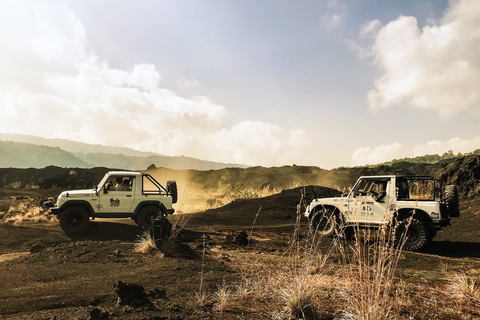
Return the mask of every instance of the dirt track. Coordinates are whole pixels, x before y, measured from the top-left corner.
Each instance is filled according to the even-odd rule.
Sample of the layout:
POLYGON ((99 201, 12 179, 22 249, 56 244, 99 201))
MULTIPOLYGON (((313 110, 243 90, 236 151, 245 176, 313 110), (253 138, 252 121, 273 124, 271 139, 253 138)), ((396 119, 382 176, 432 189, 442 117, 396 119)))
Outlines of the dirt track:
MULTIPOLYGON (((252 319, 265 318, 265 314, 248 303, 224 313, 215 312, 211 302, 200 308, 194 295, 199 292, 201 280, 204 289, 214 292, 222 282, 235 283, 241 275, 230 261, 246 254, 264 256, 281 257, 291 243, 296 221, 295 205, 299 198, 298 190, 252 201, 238 201, 222 208, 195 214, 189 217, 178 239, 193 249, 186 258, 164 257, 160 255, 147 255, 133 252, 134 243, 141 231, 128 219, 93 221, 87 235, 68 238, 61 230, 56 222, 38 223, 24 223, 19 226, 0 224, 0 277, 2 285, 0 292, 0 319, 228 319, 237 318, 252 319), (113 288, 117 281, 141 284, 147 290, 165 290, 166 297, 150 299, 153 304, 136 308, 129 306, 116 306, 117 296, 113 288), (248 248, 240 246, 227 237, 230 232, 236 233, 244 229, 254 237, 248 248), (98 316, 94 312, 103 312, 98 316)), ((428 281, 442 283, 453 272, 467 271, 480 277, 480 200, 461 201, 462 217, 453 221, 452 226, 440 231, 432 243, 421 253, 403 252, 397 272, 399 276, 414 281, 428 281)), ((306 221, 302 221, 301 232, 306 233, 306 221)), ((331 313, 323 319, 333 319, 331 313)))

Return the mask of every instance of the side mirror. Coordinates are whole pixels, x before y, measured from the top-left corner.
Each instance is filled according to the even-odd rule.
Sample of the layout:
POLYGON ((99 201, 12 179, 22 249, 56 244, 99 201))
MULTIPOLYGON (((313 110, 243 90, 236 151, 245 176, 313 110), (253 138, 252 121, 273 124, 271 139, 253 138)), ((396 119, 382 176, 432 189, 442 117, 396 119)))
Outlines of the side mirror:
POLYGON ((108 185, 105 185, 103 188, 103 192, 104 194, 108 194, 108 185))

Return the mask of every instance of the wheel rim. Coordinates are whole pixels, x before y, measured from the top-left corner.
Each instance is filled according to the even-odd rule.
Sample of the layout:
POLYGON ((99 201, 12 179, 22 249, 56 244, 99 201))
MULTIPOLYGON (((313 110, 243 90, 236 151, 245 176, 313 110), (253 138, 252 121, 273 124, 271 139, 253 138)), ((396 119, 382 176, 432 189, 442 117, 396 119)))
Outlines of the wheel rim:
POLYGON ((418 241, 419 237, 418 233, 414 231, 409 229, 406 234, 406 243, 411 244, 416 243, 418 241))
POLYGON ((329 231, 331 228, 332 227, 331 218, 329 217, 322 216, 318 224, 318 229, 321 231, 326 232, 324 231, 329 231))
POLYGON ((74 216, 71 220, 71 225, 73 226, 77 226, 79 223, 78 219, 75 217, 74 216))
POLYGON ((316 224, 315 230, 318 234, 325 235, 331 234, 334 228, 334 223, 332 214, 330 212, 326 211, 320 215, 316 224))
POLYGON ((70 218, 69 223, 72 227, 76 227, 80 225, 82 221, 81 217, 80 217, 76 215, 75 215, 70 218))

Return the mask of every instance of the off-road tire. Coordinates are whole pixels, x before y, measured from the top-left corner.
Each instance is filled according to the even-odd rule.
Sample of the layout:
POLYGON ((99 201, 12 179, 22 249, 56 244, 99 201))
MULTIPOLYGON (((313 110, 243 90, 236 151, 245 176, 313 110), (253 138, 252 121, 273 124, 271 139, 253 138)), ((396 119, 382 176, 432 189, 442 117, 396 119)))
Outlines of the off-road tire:
POLYGON ((66 234, 75 235, 79 235, 84 233, 87 231, 89 224, 89 216, 87 212, 83 209, 79 207, 71 207, 64 210, 59 216, 60 225, 62 229, 66 234))
POLYGON ((322 236, 332 236, 335 232, 337 225, 337 220, 335 212, 333 210, 321 207, 322 206, 317 206, 310 220, 310 225, 312 232, 322 236))
POLYGON ((150 229, 152 226, 152 218, 155 218, 154 219, 158 217, 160 213, 160 209, 158 207, 152 206, 148 206, 146 207, 141 209, 135 221, 138 226, 146 230, 150 229))
POLYGON ((165 244, 167 242, 171 235, 172 227, 173 227, 169 220, 165 218, 161 218, 159 219, 154 219, 153 222, 153 227, 150 231, 150 233, 153 238, 154 239, 157 246, 158 247, 165 244))
POLYGON ((176 181, 167 181, 167 189, 168 193, 172 196, 172 203, 177 203, 178 197, 178 193, 177 188, 176 181))
POLYGON ((410 217, 399 221, 395 227, 394 233, 395 239, 395 246, 404 250, 413 251, 417 251, 423 248, 427 245, 430 240, 429 230, 422 222, 416 219, 412 219, 410 223, 410 217))
POLYGON ((458 190, 456 185, 447 185, 445 188, 445 199, 449 214, 450 217, 458 217, 460 216, 459 203, 458 190))

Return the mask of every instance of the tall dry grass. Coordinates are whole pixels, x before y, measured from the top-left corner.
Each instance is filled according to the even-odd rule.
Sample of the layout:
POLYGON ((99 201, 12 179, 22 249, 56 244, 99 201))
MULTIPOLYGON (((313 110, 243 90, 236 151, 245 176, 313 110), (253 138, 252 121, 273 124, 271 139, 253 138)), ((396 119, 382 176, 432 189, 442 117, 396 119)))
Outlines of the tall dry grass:
MULTIPOLYGON (((461 319, 475 319, 480 306, 479 297, 480 287, 477 279, 461 274, 454 275, 447 284, 430 284, 425 280, 400 279, 396 271, 400 261, 404 256, 401 250, 406 240, 406 233, 402 234, 398 239, 394 240, 394 230, 385 226, 377 230, 363 229, 358 225, 348 231, 341 226, 333 238, 320 237, 306 228, 298 215, 295 229, 284 254, 258 253, 253 250, 254 246, 248 246, 246 252, 241 254, 233 254, 229 262, 230 267, 239 269, 240 280, 230 286, 222 284, 213 295, 217 305, 221 289, 229 288, 229 293, 225 295, 225 305, 244 309, 253 308, 260 318, 287 319, 387 320, 400 319, 431 319, 432 314, 441 314, 438 319, 457 318, 461 315, 461 319)), ((252 226, 250 239, 255 231, 252 226)))
POLYGON ((350 261, 343 275, 346 284, 340 292, 345 302, 345 309, 342 314, 342 319, 376 320, 383 319, 396 319, 396 315, 393 308, 396 304, 392 302, 392 296, 395 286, 395 273, 401 253, 401 247, 397 249, 392 249, 393 245, 393 238, 389 233, 387 227, 382 227, 378 231, 355 229, 354 244, 350 247, 351 251, 350 261))
POLYGON ((269 255, 261 257, 247 253, 241 261, 232 262, 240 269, 241 281, 236 285, 238 294, 229 298, 233 299, 253 301, 264 307, 264 312, 273 318, 320 319, 324 313, 334 313, 337 319, 360 319, 365 320, 378 319, 397 319, 398 298, 395 274, 405 237, 403 237, 395 250, 391 231, 386 227, 375 230, 363 230, 359 226, 352 231, 353 240, 348 239, 345 229, 340 227, 333 239, 318 236, 310 231, 305 235, 298 215, 293 235, 284 256, 269 255))
POLYGON ((202 236, 202 258, 201 267, 200 278, 199 291, 195 293, 195 297, 197 301, 198 304, 203 307, 207 298, 207 294, 204 287, 204 272, 205 264, 206 244, 206 237, 204 233, 202 236))
POLYGON ((47 210, 37 204, 34 199, 26 199, 18 200, 12 199, 12 202, 10 206, 8 211, 0 214, 0 222, 16 225, 20 225, 24 222, 32 222, 36 223, 56 221, 56 216, 49 214, 47 210))
POLYGON ((461 300, 472 301, 478 304, 480 310, 480 279, 474 279, 473 277, 469 277, 464 273, 455 273, 449 280, 448 290, 451 295, 455 298, 461 300))

